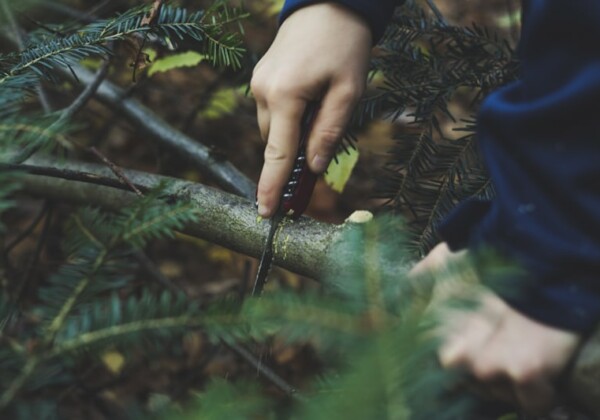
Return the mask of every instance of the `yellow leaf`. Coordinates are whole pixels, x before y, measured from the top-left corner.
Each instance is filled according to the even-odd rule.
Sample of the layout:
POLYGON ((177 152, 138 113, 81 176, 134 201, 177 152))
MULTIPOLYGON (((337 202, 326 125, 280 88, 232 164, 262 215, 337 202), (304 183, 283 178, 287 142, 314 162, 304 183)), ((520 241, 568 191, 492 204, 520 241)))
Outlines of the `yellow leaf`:
POLYGON ((497 25, 501 28, 506 29, 510 28, 516 25, 520 25, 522 17, 520 10, 516 10, 511 14, 505 14, 497 18, 496 21, 497 25))
POLYGON ((160 72, 166 72, 173 69, 185 67, 193 67, 199 65, 207 56, 194 51, 189 51, 172 55, 156 60, 150 67, 148 71, 148 77, 160 72))
POLYGON ((154 62, 156 60, 158 53, 156 49, 152 48, 145 48, 143 51, 144 55, 145 53, 147 57, 150 62, 154 62))
POLYGON ((123 369, 125 365, 125 360, 124 356, 120 353, 116 351, 108 351, 102 355, 102 361, 106 368, 114 374, 118 375, 123 369))
POLYGON ((239 93, 237 88, 224 88, 217 91, 211 98, 205 110, 200 113, 201 117, 205 119, 212 120, 218 119, 233 112, 237 106, 241 96, 239 93))
POLYGON ((268 14, 272 15, 276 15, 280 13, 282 9, 284 4, 284 0, 271 0, 270 2, 271 4, 268 9, 268 14))
POLYGON ((325 177, 326 183, 336 192, 342 193, 350 177, 359 157, 359 153, 357 149, 349 149, 349 154, 344 151, 338 154, 337 157, 339 163, 332 161, 327 170, 325 177))

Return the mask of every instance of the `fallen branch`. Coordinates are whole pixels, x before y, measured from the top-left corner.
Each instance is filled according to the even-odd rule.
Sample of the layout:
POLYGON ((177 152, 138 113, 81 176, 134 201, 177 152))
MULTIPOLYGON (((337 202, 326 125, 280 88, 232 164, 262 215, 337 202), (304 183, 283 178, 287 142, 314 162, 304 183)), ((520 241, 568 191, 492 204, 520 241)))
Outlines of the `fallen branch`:
MULTIPOLYGON (((142 191, 146 191, 166 180, 171 182, 166 192, 175 200, 189 200, 201 209, 198 222, 185 228, 185 232, 247 255, 257 257, 261 255, 269 226, 267 220, 259 220, 253 202, 204 185, 136 171, 122 170, 128 180, 142 191)), ((72 162, 60 164, 48 158, 31 158, 22 168, 28 174, 19 178, 24 190, 31 194, 81 205, 90 205, 114 211, 119 209, 136 199, 136 195, 105 166, 72 162)), ((342 229, 338 226, 322 223, 304 217, 295 222, 283 224, 279 231, 274 244, 275 255, 274 264, 312 278, 319 278, 324 272, 327 250, 340 236, 342 229)), ((0 169, 17 170, 19 165, 0 165, 0 169)))
MULTIPOLYGON (((154 138, 166 147, 175 151, 183 158, 193 163, 195 167, 212 178, 224 189, 249 199, 254 199, 256 190, 256 184, 242 173, 229 162, 215 159, 209 148, 179 131, 168 124, 152 111, 136 100, 128 97, 123 90, 105 79, 100 85, 96 93, 97 98, 114 109, 118 110, 132 123, 138 128, 154 138)), ((93 83, 94 75, 84 68, 77 66, 73 68, 80 82, 86 85, 93 83)), ((57 69, 66 77, 75 81, 67 69, 57 69)))

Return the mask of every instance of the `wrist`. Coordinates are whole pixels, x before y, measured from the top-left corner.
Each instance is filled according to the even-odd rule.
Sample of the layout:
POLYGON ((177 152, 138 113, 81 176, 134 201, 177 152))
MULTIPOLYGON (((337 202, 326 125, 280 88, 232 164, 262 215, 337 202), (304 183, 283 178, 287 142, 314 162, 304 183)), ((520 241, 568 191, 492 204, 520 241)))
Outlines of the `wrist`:
MULTIPOLYGON (((357 14, 365 21, 370 29, 372 40, 371 45, 379 41, 383 34, 386 26, 390 21, 396 7, 404 3, 403 0, 338 0, 334 1, 328 1, 325 3, 340 5, 357 14)), ((305 7, 326 2, 320 0, 286 0, 280 18, 280 23, 284 22, 291 14, 305 7)))
POLYGON ((342 4, 335 2, 324 1, 320 2, 310 3, 294 10, 288 11, 287 15, 282 15, 280 31, 289 26, 293 26, 297 24, 301 25, 308 30, 312 22, 319 21, 326 22, 333 27, 342 27, 347 33, 339 35, 345 38, 351 34, 354 39, 359 38, 371 45, 373 41, 373 37, 369 23, 363 16, 352 9, 342 4))

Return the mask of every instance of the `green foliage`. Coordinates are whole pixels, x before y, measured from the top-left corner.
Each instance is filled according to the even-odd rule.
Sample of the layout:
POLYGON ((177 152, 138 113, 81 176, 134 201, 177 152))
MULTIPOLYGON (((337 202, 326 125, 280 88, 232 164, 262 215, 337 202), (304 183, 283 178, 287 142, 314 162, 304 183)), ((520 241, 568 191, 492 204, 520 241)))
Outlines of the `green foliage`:
POLYGON ((35 42, 21 52, 0 57, 0 87, 10 90, 20 87, 28 88, 19 82, 20 76, 30 73, 40 76, 52 77, 52 69, 56 66, 64 67, 88 57, 98 55, 105 56, 110 54, 110 50, 105 46, 110 42, 122 40, 135 34, 141 34, 170 40, 190 38, 201 43, 207 55, 215 65, 228 65, 239 67, 242 54, 239 37, 236 33, 224 31, 224 25, 240 20, 240 14, 223 6, 223 2, 218 2, 208 11, 189 12, 184 9, 168 5, 162 6, 154 23, 146 24, 143 19, 148 14, 149 6, 140 7, 130 10, 115 18, 95 22, 65 36, 44 32, 37 35, 35 42))
POLYGON ((507 42, 486 28, 452 26, 425 12, 413 1, 409 1, 396 16, 380 46, 380 52, 374 62, 374 67, 386 77, 377 94, 363 101, 356 115, 358 123, 375 116, 386 116, 393 119, 404 116, 413 122, 396 137, 385 172, 379 179, 377 197, 387 200, 389 211, 408 217, 413 253, 423 256, 436 243, 435 226, 458 202, 470 197, 490 198, 493 194, 493 188, 479 155, 474 119, 478 106, 487 93, 517 78, 518 64, 515 53, 507 42), (463 131, 465 135, 457 139, 450 138, 448 127, 463 131), (451 102, 460 110, 459 121, 450 109, 451 102))
MULTIPOLYGON (((48 367, 70 365, 73 361, 66 357, 71 353, 86 353, 133 340, 140 344, 142 336, 164 337, 182 329, 211 323, 211 315, 200 317, 197 306, 190 303, 181 296, 175 298, 166 292, 157 297, 145 292, 139 297, 133 296, 123 303, 113 292, 122 288, 128 283, 133 265, 131 255, 134 248, 143 246, 151 238, 170 236, 173 230, 195 220, 198 211, 185 203, 168 204, 160 198, 166 186, 162 186, 115 215, 104 214, 94 209, 84 209, 72 216, 66 228, 67 232, 65 246, 66 262, 39 292, 39 304, 32 309, 40 321, 35 332, 25 332, 26 336, 39 344, 32 350, 6 344, 11 342, 18 343, 21 332, 16 327, 19 319, 28 312, 16 314, 5 296, 1 295, 4 332, 2 339, 3 363, 5 367, 0 374, 0 409, 5 409, 11 405, 22 389, 32 385, 37 387, 63 380, 60 376, 44 375, 43 371, 52 372, 48 367), (112 296, 104 298, 107 293, 112 296)), ((214 312, 216 318, 227 314, 214 312)))

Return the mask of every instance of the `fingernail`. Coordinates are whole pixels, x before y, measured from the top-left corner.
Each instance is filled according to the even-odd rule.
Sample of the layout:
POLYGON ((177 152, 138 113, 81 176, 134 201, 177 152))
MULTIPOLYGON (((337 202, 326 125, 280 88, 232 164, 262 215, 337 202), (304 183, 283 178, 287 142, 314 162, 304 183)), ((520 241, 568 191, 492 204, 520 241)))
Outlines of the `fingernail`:
POLYGON ((319 155, 316 155, 313 159, 312 164, 313 170, 318 173, 322 173, 323 172, 327 169, 328 165, 328 160, 319 155))
POLYGON ((265 218, 269 216, 269 212, 267 207, 261 204, 259 204, 258 209, 258 213, 261 217, 265 218))

